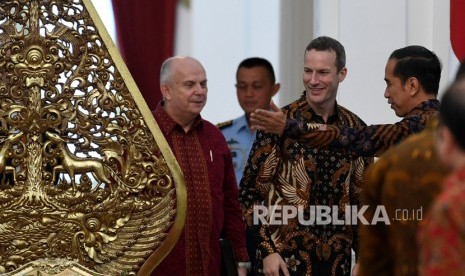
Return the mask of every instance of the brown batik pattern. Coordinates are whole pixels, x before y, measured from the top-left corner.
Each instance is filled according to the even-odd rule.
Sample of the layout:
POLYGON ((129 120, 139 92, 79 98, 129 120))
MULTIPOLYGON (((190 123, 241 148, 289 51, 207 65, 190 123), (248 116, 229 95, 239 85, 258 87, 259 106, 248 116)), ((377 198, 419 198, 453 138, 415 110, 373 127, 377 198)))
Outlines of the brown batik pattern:
MULTIPOLYGON (((295 140, 287 139, 282 140, 276 135, 258 132, 240 186, 240 199, 248 225, 255 232, 259 248, 255 270, 260 273, 262 259, 271 253, 278 252, 285 261, 291 274, 296 275, 350 275, 351 248, 357 251, 358 238, 356 225, 302 225, 294 218, 284 225, 253 225, 253 207, 262 203, 268 207, 274 205, 290 205, 305 208, 304 217, 309 220, 309 206, 321 205, 330 206, 338 206, 340 219, 344 219, 344 206, 349 205, 359 205, 359 195, 363 171, 371 159, 352 158, 350 154, 330 149, 320 150, 295 140)), ((316 115, 307 103, 304 94, 300 99, 285 108, 288 117, 310 122, 323 123, 322 118, 316 115)), ((356 116, 342 106, 337 106, 334 114, 327 123, 345 126, 360 126, 365 124, 356 116)))

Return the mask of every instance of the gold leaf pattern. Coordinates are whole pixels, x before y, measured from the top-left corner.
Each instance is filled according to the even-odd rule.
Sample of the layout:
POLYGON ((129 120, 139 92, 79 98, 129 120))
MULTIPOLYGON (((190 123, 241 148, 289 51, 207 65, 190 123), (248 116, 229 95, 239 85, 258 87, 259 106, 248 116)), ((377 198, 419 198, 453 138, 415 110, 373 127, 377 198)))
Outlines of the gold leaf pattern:
POLYGON ((49 260, 61 258, 74 261, 86 268, 104 274, 117 275, 123 272, 149 274, 175 244, 181 232, 186 214, 186 194, 181 171, 155 121, 91 4, 88 0, 8 0, 0 2, 0 272, 11 272, 31 262, 45 258, 49 260))

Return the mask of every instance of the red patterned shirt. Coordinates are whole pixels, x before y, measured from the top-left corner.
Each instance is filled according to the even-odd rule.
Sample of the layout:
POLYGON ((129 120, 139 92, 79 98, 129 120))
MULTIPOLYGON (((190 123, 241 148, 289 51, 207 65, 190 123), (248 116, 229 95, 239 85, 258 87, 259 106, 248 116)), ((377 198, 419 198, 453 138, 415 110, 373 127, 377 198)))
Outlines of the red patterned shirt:
POLYGON ((242 217, 238 199, 238 191, 230 152, 222 134, 216 126, 204 120, 199 116, 191 130, 187 133, 164 111, 162 102, 157 107, 153 114, 176 158, 183 172, 187 191, 188 203, 186 223, 183 233, 176 245, 170 253, 155 270, 154 275, 220 275, 221 265, 221 256, 219 244, 220 235, 231 241, 238 261, 248 261, 245 242, 245 224, 242 217))
POLYGON ((427 219, 421 223, 419 233, 419 239, 421 251, 420 256, 420 275, 465 275, 465 176, 465 167, 462 170, 448 177, 443 188, 444 189, 435 202, 427 219))

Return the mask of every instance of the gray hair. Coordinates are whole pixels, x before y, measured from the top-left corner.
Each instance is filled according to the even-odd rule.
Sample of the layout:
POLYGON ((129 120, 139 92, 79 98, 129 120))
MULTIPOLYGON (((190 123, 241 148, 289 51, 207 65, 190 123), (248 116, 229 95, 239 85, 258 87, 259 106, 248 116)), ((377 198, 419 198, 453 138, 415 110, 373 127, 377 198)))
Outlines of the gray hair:
POLYGON ((171 68, 172 62, 176 57, 171 57, 167 59, 166 59, 162 64, 160 72, 160 84, 172 82, 172 72, 171 68))
POLYGON ((162 65, 160 71, 160 84, 167 84, 171 82, 172 82, 173 73, 172 66, 173 61, 177 60, 188 59, 197 62, 203 69, 203 65, 196 59, 192 57, 188 56, 174 56, 165 60, 162 65))

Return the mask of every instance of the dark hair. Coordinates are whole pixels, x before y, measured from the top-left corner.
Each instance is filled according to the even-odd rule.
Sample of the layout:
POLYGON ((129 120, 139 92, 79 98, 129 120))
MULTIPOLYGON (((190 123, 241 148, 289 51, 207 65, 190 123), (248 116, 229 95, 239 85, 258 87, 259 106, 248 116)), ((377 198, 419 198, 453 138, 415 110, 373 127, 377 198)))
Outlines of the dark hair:
POLYGON ((391 53, 389 59, 396 59, 397 61, 394 70, 394 76, 399 77, 404 85, 409 77, 415 77, 419 82, 426 93, 437 96, 439 88, 442 66, 440 61, 436 54, 422 46, 413 45, 398 49, 391 53))
POLYGON ((464 125, 465 121, 465 78, 461 78, 450 86, 444 94, 441 101, 440 111, 439 115, 440 125, 444 125, 449 128, 455 139, 458 144, 462 150, 465 150, 465 129, 464 125))
POLYGON ((321 36, 312 40, 308 45, 305 51, 305 53, 309 52, 310 50, 325 51, 334 51, 336 55, 336 61, 335 61, 338 71, 342 70, 345 67, 346 63, 346 59, 345 50, 342 44, 338 41, 330 37, 325 36, 321 36))
POLYGON ((240 68, 247 68, 262 67, 266 69, 268 71, 269 77, 273 84, 274 84, 276 80, 274 70, 271 63, 267 60, 263 58, 257 57, 252 57, 244 60, 240 63, 237 70, 236 75, 240 68))

